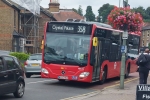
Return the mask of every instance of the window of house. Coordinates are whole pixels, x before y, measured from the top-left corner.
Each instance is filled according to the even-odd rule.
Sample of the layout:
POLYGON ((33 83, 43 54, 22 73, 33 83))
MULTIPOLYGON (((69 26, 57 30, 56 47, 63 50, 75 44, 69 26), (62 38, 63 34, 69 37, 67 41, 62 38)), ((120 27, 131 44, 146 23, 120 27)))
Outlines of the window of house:
POLYGON ((14 10, 14 29, 16 26, 16 10, 14 10))
POLYGON ((147 42, 146 45, 147 46, 150 44, 147 42))
POLYGON ((143 34, 143 38, 145 36, 144 32, 143 34))
POLYGON ((0 58, 0 71, 3 71, 4 69, 4 64, 2 58, 0 58))
POLYGON ((20 14, 19 26, 21 30, 22 29, 22 25, 20 24, 22 24, 21 19, 22 18, 20 14))

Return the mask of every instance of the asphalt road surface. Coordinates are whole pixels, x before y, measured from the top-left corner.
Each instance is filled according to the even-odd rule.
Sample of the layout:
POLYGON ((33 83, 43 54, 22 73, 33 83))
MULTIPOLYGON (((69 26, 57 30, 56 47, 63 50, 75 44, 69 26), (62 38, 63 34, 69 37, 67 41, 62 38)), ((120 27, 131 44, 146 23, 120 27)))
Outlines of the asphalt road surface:
MULTIPOLYGON (((100 85, 97 83, 87 84, 87 83, 69 82, 60 82, 56 80, 52 79, 45 79, 41 78, 38 76, 33 76, 35 77, 27 78, 26 77, 26 82, 25 93, 23 97, 18 99, 14 98, 12 94, 4 95, 5 96, 0 96, 0 100, 58 100, 70 97, 84 94, 105 88, 106 87, 116 84, 118 84, 119 80, 119 78, 109 79, 104 85, 100 85)), ((137 73, 132 75, 125 81, 138 77, 137 73)))

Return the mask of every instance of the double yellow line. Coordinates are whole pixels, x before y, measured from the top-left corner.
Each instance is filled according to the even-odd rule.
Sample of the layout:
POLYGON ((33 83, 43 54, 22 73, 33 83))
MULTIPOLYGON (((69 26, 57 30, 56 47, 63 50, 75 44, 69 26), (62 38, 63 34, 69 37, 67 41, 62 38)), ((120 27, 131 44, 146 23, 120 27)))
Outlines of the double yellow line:
MULTIPOLYGON (((118 83, 117 84, 105 87, 104 90, 110 88, 115 87, 120 85, 120 81, 118 81, 114 83, 118 83)), ((138 78, 140 77, 136 78, 129 79, 123 83, 125 84, 135 80, 140 79, 138 78)))

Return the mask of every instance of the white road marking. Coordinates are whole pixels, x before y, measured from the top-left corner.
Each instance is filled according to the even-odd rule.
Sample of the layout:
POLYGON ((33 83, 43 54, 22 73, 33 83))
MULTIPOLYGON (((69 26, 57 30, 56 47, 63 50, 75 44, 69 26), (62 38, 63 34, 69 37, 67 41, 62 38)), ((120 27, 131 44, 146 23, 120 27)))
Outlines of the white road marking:
POLYGON ((41 81, 29 82, 26 84, 34 84, 39 83, 48 82, 56 80, 57 79, 53 79, 49 80, 45 80, 41 81))

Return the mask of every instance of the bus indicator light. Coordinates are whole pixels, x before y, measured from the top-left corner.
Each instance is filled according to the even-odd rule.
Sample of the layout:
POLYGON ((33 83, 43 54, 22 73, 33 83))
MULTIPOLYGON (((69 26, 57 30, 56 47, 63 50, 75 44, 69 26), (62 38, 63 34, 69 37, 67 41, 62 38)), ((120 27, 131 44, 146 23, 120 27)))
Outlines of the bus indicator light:
POLYGON ((64 70, 64 67, 61 67, 61 70, 64 70))

